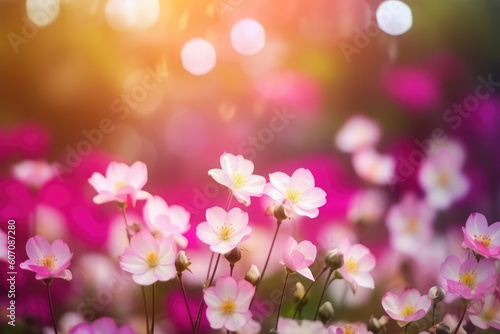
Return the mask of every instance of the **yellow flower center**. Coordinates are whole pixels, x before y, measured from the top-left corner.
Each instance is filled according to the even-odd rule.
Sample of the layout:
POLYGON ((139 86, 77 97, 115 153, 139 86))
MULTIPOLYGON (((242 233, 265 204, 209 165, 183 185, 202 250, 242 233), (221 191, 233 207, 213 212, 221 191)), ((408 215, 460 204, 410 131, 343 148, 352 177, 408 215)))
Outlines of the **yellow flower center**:
POLYGON ((235 231, 232 225, 223 225, 219 227, 219 231, 220 239, 224 241, 229 240, 232 235, 234 232, 235 231))
POLYGON ((57 260, 54 254, 51 255, 47 255, 39 261, 40 264, 45 267, 52 271, 55 268, 55 264, 57 260))
POLYGON ((145 261, 150 267, 154 267, 158 265, 158 254, 156 251, 152 251, 148 253, 147 253, 145 257, 145 261))
POLYGON ((416 306, 410 305, 404 305, 401 309, 401 314, 405 317, 415 313, 417 311, 415 307, 416 306))
POLYGON ((237 189, 246 185, 246 177, 242 174, 239 172, 237 172, 232 175, 231 180, 233 187, 237 189))
POLYGON ((483 317, 487 322, 489 322, 493 321, 496 317, 499 310, 495 308, 491 309, 490 309, 484 312, 483 317))
POLYGON ((442 187, 447 187, 450 183, 450 177, 448 173, 444 171, 443 171, 439 173, 438 178, 438 185, 442 187))
POLYGON ((235 311, 236 307, 236 305, 233 298, 229 298, 225 300, 224 300, 221 305, 220 308, 221 312, 222 312, 227 315, 231 314, 235 311))
POLYGON ((410 218, 407 223, 407 231, 410 233, 416 233, 418 230, 419 224, 418 220, 414 218, 410 218))
POLYGON ((355 274, 358 272, 359 268, 359 266, 355 259, 349 257, 346 263, 346 267, 347 271, 351 274, 355 274))
POLYGON ((300 201, 301 199, 301 194, 298 190, 292 189, 287 189, 285 193, 286 197, 290 202, 294 204, 300 201))
POLYGON ((476 286, 476 282, 477 274, 475 271, 471 270, 464 272, 459 275, 459 282, 460 282, 465 285, 466 285, 472 289, 476 286))
POLYGON ((127 185, 127 183, 123 181, 117 181, 115 184, 115 193, 118 193, 120 189, 127 185))
POLYGON ((343 329, 344 333, 345 334, 356 334, 356 330, 350 325, 345 325, 341 327, 343 329))
POLYGON ((478 235, 480 236, 474 235, 475 240, 481 243, 487 248, 489 249, 492 245, 493 243, 490 236, 486 235, 482 234, 484 235, 478 235))

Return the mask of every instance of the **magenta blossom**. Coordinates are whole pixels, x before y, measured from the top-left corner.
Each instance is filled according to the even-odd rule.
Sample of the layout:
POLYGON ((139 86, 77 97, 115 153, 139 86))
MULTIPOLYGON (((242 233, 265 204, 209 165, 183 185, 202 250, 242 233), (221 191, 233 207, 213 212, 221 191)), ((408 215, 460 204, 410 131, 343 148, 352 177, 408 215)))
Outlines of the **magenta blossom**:
POLYGON ((366 324, 360 322, 357 322, 353 323, 338 323, 334 324, 329 327, 328 328, 328 334, 373 334, 372 332, 367 330, 367 328, 366 324))
POLYGON ((393 319, 397 321, 400 325, 403 324, 421 319, 427 314, 432 306, 432 301, 428 294, 421 295, 418 290, 411 288, 406 288, 399 296, 391 292, 387 292, 382 299, 382 305, 387 314, 393 319))
POLYGON ((12 168, 12 173, 14 178, 28 186, 37 189, 43 186, 47 182, 58 175, 55 167, 47 162, 43 160, 26 160, 15 164, 12 168))
POLYGON ((210 324, 213 329, 217 329, 224 328, 228 331, 237 331, 242 328, 250 321, 252 316, 249 310, 250 303, 256 290, 252 284, 244 280, 235 281, 231 276, 227 275, 218 279, 214 287, 210 287, 204 291, 204 299, 207 306, 206 314, 210 324))
POLYGON ((306 240, 299 243, 299 245, 293 237, 289 237, 284 247, 282 256, 284 263, 288 269, 298 273, 311 280, 314 281, 314 278, 311 271, 308 267, 315 261, 317 251, 316 247, 311 242, 306 240))
POLYGON ((238 208, 234 208, 227 212, 223 209, 219 207, 214 207, 206 210, 206 217, 207 221, 200 223, 197 227, 196 236, 203 242, 209 245, 211 250, 217 253, 224 254, 229 252, 242 242, 249 238, 252 230, 248 225, 248 214, 238 208))
POLYGON ((261 176, 252 174, 254 170, 254 165, 250 160, 244 159, 242 155, 235 156, 229 153, 224 153, 220 158, 221 169, 213 169, 209 170, 208 174, 213 177, 215 181, 229 188, 232 193, 239 202, 245 205, 250 205, 250 196, 260 197, 263 193, 266 182, 265 178, 261 176))
POLYGON ((50 278, 60 278, 70 281, 72 278, 72 274, 68 269, 73 253, 70 252, 68 245, 59 239, 50 244, 43 236, 38 235, 27 240, 26 251, 29 259, 20 264, 20 268, 35 272, 36 274, 35 278, 38 280, 42 280, 50 278))
POLYGON ((277 331, 280 334, 294 334, 298 333, 303 334, 328 334, 326 329, 321 321, 314 321, 306 320, 298 321, 290 318, 280 317, 279 319, 277 331))
POLYGON ((469 317, 472 323, 476 326, 482 329, 486 329, 492 327, 500 330, 500 296, 498 291, 488 295, 479 300, 477 300, 470 306, 469 311, 469 317))
POLYGON ((130 204, 134 207, 137 200, 145 200, 151 197, 149 193, 141 189, 147 181, 147 166, 143 163, 138 161, 130 166, 123 163, 115 162, 110 163, 106 171, 106 177, 99 173, 93 173, 89 180, 90 185, 99 193, 93 199, 94 203, 101 204, 114 201, 120 204, 130 204))
POLYGON ((496 274, 496 267, 493 261, 486 259, 480 260, 479 262, 473 257, 469 258, 462 263, 456 256, 449 256, 441 266, 440 270, 443 277, 445 278, 448 292, 458 295, 465 299, 476 299, 480 298, 486 294, 491 292, 495 289, 497 277, 496 274))
POLYGON ((359 244, 352 245, 349 239, 345 238, 339 243, 339 252, 344 255, 344 264, 339 270, 344 279, 348 282, 353 293, 357 291, 358 286, 374 289, 374 281, 370 271, 374 269, 376 262, 375 256, 371 252, 366 246, 359 244))
POLYGON ((489 227, 485 216, 479 213, 472 213, 467 220, 465 228, 463 226, 462 228, 464 236, 464 241, 463 246, 467 247, 479 254, 487 258, 495 258, 500 259, 500 222, 496 222, 489 227))
POLYGON ((299 168, 290 176, 284 173, 280 172, 273 173, 269 175, 270 181, 264 188, 264 193, 274 200, 276 203, 284 206, 287 216, 291 218, 295 214, 312 218, 318 217, 319 211, 318 207, 323 206, 326 202, 326 192, 315 186, 315 181, 311 172, 307 169, 299 168))
POLYGON ((172 237, 156 239, 148 232, 141 231, 131 239, 130 246, 126 248, 120 259, 120 267, 125 271, 131 273, 134 281, 140 285, 149 285, 159 281, 168 281, 176 276, 176 271, 174 263, 176 255, 174 251, 174 242, 172 237))
POLYGON ((108 317, 102 317, 89 324, 85 323, 82 323, 75 326, 69 331, 69 334, 135 334, 134 330, 128 325, 123 326, 118 328, 114 320, 108 317))
POLYGON ((158 196, 155 196, 147 200, 143 210, 144 219, 150 232, 156 237, 162 237, 173 236, 177 244, 182 248, 187 247, 188 241, 183 235, 185 233, 191 228, 189 222, 190 216, 189 212, 179 205, 174 205, 168 206, 164 199, 158 196))
POLYGON ((344 152, 351 153, 367 148, 370 148, 377 144, 381 136, 381 130, 380 125, 368 117, 361 115, 357 115, 350 118, 342 127, 338 132, 335 138, 335 143, 338 149, 344 152))

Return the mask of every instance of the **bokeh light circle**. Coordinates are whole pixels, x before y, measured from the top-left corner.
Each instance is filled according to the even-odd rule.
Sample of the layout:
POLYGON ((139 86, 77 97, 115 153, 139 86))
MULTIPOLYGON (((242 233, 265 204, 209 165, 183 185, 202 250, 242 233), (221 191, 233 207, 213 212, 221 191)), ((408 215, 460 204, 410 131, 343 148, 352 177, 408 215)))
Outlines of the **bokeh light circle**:
POLYGON ((376 13, 376 17, 377 23, 380 29, 386 33, 395 36, 400 35, 406 33, 412 26, 413 21, 411 8, 405 3, 401 1, 393 0, 383 1, 377 9, 376 13))
POLYGON ((106 5, 105 9, 106 19, 107 23, 113 28, 117 30, 144 29, 150 27, 158 21, 160 14, 160 6, 158 0, 109 0, 106 5))
POLYGON ((49 1, 45 0, 26 0, 26 11, 28 19, 34 24, 39 27, 44 27, 52 23, 59 16, 60 4, 58 0, 49 1))
POLYGON ((185 69, 192 74, 197 75, 203 75, 211 71, 215 67, 216 61, 216 52, 214 46, 207 41, 201 38, 194 38, 185 43, 181 51, 181 58, 182 64, 185 69))
POLYGON ((257 53, 264 48, 265 44, 265 32, 263 27, 258 21, 249 18, 245 18, 237 22, 233 27, 231 31, 231 43, 234 49, 239 53, 245 55, 252 55, 257 53))

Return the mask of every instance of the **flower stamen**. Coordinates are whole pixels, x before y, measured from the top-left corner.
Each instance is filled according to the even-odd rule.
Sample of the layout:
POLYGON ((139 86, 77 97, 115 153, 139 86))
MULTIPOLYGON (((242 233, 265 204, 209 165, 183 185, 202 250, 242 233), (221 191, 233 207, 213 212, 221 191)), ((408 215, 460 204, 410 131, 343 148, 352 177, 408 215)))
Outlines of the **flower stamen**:
POLYGON ((55 262, 56 264, 57 260, 54 254, 50 255, 47 255, 39 261, 40 264, 45 267, 52 271, 55 267, 55 262))
POLYGON ((417 311, 415 307, 415 306, 407 304, 408 305, 404 305, 401 309, 401 314, 405 317, 409 316, 409 315, 413 314, 417 311))
POLYGON ((234 312, 236 308, 236 303, 235 303, 233 298, 227 298, 227 299, 223 301, 220 307, 221 312, 227 315, 234 313, 234 312))
POLYGON ((351 258, 348 258, 346 262, 346 267, 347 271, 351 274, 355 274, 358 272, 359 268, 359 266, 355 259, 351 258))
POLYGON ((286 198, 293 204, 294 204, 300 201, 301 199, 301 194, 298 190, 294 189, 287 189, 285 193, 286 198))
POLYGON ((479 242, 485 246, 485 247, 489 249, 492 245, 493 243, 491 237, 488 235, 483 234, 478 236, 476 235, 474 235, 475 240, 479 242))
POLYGON ((232 175, 231 180, 233 187, 237 189, 242 187, 246 185, 247 181, 245 176, 239 172, 236 172, 232 175))
POLYGON ((219 233, 221 240, 225 240, 223 241, 229 240, 232 235, 235 231, 232 225, 223 225, 219 227, 219 233))
POLYGON ((152 251, 148 253, 147 253, 145 257, 145 261, 150 267, 154 267, 158 265, 159 257, 158 259, 158 254, 156 251, 152 251))
POLYGON ((459 282, 471 288, 471 289, 475 288, 476 284, 477 274, 474 270, 470 270, 464 272, 459 275, 459 282))

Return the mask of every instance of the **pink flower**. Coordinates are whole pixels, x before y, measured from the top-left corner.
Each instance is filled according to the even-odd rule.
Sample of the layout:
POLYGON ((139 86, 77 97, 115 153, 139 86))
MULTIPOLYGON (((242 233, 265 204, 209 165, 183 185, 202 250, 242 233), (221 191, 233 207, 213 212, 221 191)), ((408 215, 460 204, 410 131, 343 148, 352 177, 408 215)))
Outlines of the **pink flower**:
POLYGON ((474 325, 482 329, 486 329, 490 327, 500 329, 500 298, 498 290, 496 293, 490 294, 479 300, 477 300, 470 306, 468 316, 469 314, 469 318, 474 325))
POLYGON ((337 323, 328 327, 328 334, 373 334, 372 332, 367 330, 367 328, 366 324, 360 322, 357 322, 353 323, 337 323))
POLYGON ((210 249, 214 252, 222 254, 228 253, 230 251, 242 242, 249 238, 252 230, 248 225, 248 214, 238 208, 234 208, 227 212, 223 209, 219 207, 213 207, 206 210, 206 217, 207 221, 200 223, 197 227, 196 236, 203 242, 210 245, 210 249))
POLYGON ((357 291, 358 286, 374 289, 374 280, 370 273, 371 270, 375 267, 376 261, 375 257, 366 246, 359 244, 352 245, 348 238, 344 238, 339 244, 339 252, 344 255, 344 265, 339 270, 339 271, 343 277, 349 284, 353 293, 357 291))
POLYGON ((237 334, 259 334, 261 331, 261 326, 260 322, 250 319, 247 324, 237 331, 237 334))
POLYGON ((8 262, 8 236, 1 228, 0 231, 0 260, 8 262))
POLYGON ((176 276, 176 271, 174 263, 176 255, 173 250, 174 244, 172 237, 156 239, 149 233, 142 231, 130 239, 130 246, 125 249, 124 253, 120 258, 120 267, 125 271, 132 273, 132 277, 135 282, 140 285, 149 285, 159 281, 168 281, 176 276))
POLYGON ((210 287, 204 291, 204 300, 207 305, 207 309, 206 314, 210 324, 213 329, 217 329, 224 328, 228 331, 236 331, 244 327, 251 319, 251 313, 248 308, 255 292, 254 286, 250 283, 244 280, 235 281, 231 276, 227 275, 218 279, 214 287, 210 287))
POLYGON ((344 124, 335 137, 335 143, 338 149, 344 152, 349 153, 355 152, 361 149, 373 147, 380 139, 381 135, 381 130, 379 124, 375 122, 371 119, 361 115, 357 115, 352 117, 344 124))
POLYGON ((299 245, 293 237, 289 237, 285 244, 282 255, 284 263, 288 269, 298 273, 311 280, 314 281, 312 273, 308 267, 314 262, 316 257, 317 251, 316 247, 311 242, 306 240, 299 243, 299 245))
POLYGON ((293 319, 281 317, 279 319, 277 331, 280 334, 294 334, 298 333, 303 334, 328 334, 326 329, 321 321, 313 321, 307 320, 297 321, 293 319))
POLYGON ((147 181, 147 166, 143 163, 138 161, 130 166, 123 163, 111 162, 106 171, 106 177, 99 173, 94 173, 89 179, 89 183, 98 193, 93 199, 94 203, 99 204, 115 201, 121 204, 130 204, 134 207, 137 200, 145 200, 151 197, 148 192, 141 190, 147 181))
POLYGON ((13 177, 19 181, 30 187, 37 189, 43 186, 47 182, 56 176, 57 176, 57 171, 55 167, 47 162, 43 160, 26 160, 16 164, 12 166, 12 171, 13 177))
POLYGON ((386 222, 388 228, 390 232, 390 239, 392 247, 395 250, 410 255, 418 255, 422 246, 429 244, 433 234, 433 224, 435 213, 433 209, 423 200, 418 200, 416 196, 412 193, 407 193, 400 202, 392 206, 387 215, 386 222))
POLYGON ((472 213, 467 220, 465 228, 462 227, 464 238, 464 246, 487 258, 493 257, 494 258, 500 259, 500 222, 496 222, 489 227, 485 216, 479 213, 472 213))
POLYGON ((299 215, 314 218, 318 216, 319 212, 318 207, 323 206, 326 202, 326 192, 315 186, 314 177, 308 169, 300 168, 293 173, 291 177, 284 173, 280 172, 273 173, 269 175, 270 183, 267 183, 264 189, 264 193, 273 199, 276 203, 281 204, 285 207, 285 210, 288 217, 292 217, 295 213, 299 215))
POLYGON ((260 197, 263 193, 266 182, 264 177, 257 175, 252 175, 254 169, 254 165, 250 160, 244 159, 242 155, 235 156, 229 153, 224 153, 220 158, 220 162, 222 169, 213 169, 209 170, 208 174, 213 177, 216 182, 228 187, 238 201, 246 205, 250 205, 250 196, 260 197))
POLYGON ((352 156, 352 160, 354 169, 360 178, 378 184, 387 184, 390 179, 394 176, 396 164, 395 159, 390 155, 384 155, 379 153, 372 148, 364 149, 357 152, 352 156))
POLYGON ((486 294, 491 292, 495 289, 496 281, 496 268, 494 262, 488 259, 484 259, 478 262, 474 257, 469 258, 462 263, 456 256, 449 256, 441 266, 440 270, 443 277, 445 278, 448 292, 458 295, 465 299, 476 299, 480 298, 486 294))
POLYGON ((83 323, 77 325, 72 328, 69 332, 69 334, 135 334, 134 330, 128 325, 123 326, 118 328, 114 320, 108 317, 102 317, 89 324, 83 323))
POLYGON ((35 279, 39 280, 43 280, 51 277, 64 279, 68 281, 72 279, 72 274, 68 269, 73 253, 70 252, 68 245, 59 239, 50 244, 43 236, 38 235, 27 240, 26 251, 29 259, 19 265, 23 269, 32 271, 36 273, 35 279))
POLYGON ((182 234, 186 233, 190 228, 189 220, 190 216, 189 212, 182 207, 177 205, 168 206, 164 199, 158 196, 155 196, 147 200, 143 210, 144 219, 150 232, 156 237, 162 237, 173 236, 177 244, 182 248, 187 247, 188 241, 182 234))
POLYGON ((406 288, 399 296, 391 292, 387 292, 382 299, 382 305, 387 314, 393 319, 397 321, 401 324, 404 324, 421 319, 427 314, 432 306, 432 301, 428 294, 421 295, 418 290, 411 288, 406 288))

